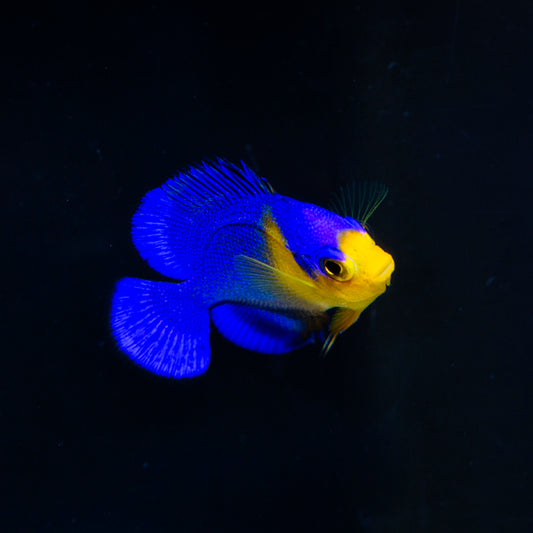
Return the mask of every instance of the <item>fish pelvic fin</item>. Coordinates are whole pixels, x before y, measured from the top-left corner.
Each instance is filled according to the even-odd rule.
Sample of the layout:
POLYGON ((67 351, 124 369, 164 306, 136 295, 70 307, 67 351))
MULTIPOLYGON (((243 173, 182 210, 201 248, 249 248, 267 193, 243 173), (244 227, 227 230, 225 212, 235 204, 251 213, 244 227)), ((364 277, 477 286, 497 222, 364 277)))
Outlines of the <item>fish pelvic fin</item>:
POLYGON ((328 335, 325 340, 321 350, 321 356, 325 357, 333 345, 337 337, 357 321, 362 311, 358 311, 347 308, 337 308, 333 311, 333 315, 330 321, 328 335))
POLYGON ((186 282, 181 284, 162 282, 155 282, 132 278, 125 278, 117 283, 112 301, 111 314, 111 326, 113 335, 119 346, 134 362, 157 375, 174 378, 193 377, 203 373, 207 369, 210 359, 209 330, 209 312, 191 298, 186 282))

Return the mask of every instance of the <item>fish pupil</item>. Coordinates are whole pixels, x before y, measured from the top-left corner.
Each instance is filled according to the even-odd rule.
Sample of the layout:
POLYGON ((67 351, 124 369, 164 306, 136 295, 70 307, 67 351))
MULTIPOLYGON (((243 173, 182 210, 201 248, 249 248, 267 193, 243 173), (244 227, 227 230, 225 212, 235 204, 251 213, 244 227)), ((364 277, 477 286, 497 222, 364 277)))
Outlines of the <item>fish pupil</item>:
POLYGON ((324 265, 327 273, 333 276, 340 276, 342 271, 341 265, 335 261, 327 260, 324 265))

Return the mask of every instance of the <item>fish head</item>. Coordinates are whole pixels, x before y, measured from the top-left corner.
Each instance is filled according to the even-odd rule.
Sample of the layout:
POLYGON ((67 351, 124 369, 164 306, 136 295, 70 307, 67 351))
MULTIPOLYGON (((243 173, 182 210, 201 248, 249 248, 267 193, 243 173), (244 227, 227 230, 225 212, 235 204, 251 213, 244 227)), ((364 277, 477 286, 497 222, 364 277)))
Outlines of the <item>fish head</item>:
POLYGON ((324 247, 317 251, 315 258, 315 264, 320 277, 321 291, 328 300, 327 304, 333 307, 347 308, 360 313, 381 294, 385 291, 390 282, 395 265, 392 256, 377 245, 365 229, 361 227, 354 229, 346 229, 339 232, 335 247, 324 247))

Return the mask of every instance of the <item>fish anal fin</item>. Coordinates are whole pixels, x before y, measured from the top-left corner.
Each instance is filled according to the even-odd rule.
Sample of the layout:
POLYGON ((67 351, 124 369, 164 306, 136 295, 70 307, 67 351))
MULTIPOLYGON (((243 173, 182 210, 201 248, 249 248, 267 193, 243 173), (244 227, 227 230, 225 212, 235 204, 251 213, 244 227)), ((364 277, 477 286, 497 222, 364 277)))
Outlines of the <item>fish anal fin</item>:
POLYGON ((262 309, 235 303, 223 303, 211 308, 211 317, 215 326, 223 336, 238 346, 261 353, 279 354, 292 351, 314 341, 315 335, 328 317, 312 316, 293 313, 285 313, 267 309, 262 309))

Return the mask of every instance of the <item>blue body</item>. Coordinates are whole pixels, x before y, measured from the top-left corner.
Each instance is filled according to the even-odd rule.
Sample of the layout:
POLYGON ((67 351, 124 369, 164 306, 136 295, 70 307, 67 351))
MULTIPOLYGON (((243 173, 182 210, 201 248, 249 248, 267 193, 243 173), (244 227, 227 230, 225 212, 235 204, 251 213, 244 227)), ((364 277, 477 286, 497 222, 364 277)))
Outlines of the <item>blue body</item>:
POLYGON ((225 337, 242 347, 266 353, 284 353, 324 337, 323 331, 328 319, 327 313, 312 314, 291 305, 291 299, 270 288, 268 283, 254 283, 255 278, 244 275, 240 258, 244 256, 269 264, 267 240, 272 238, 265 223, 266 219, 275 221, 289 250, 311 279, 315 274, 315 257, 317 250, 336 244, 337 236, 344 229, 363 229, 355 220, 343 217, 319 207, 278 195, 265 180, 258 177, 243 165, 242 169, 218 159, 217 164, 205 164, 181 174, 146 195, 132 222, 132 238, 139 252, 152 268, 174 281, 155 282, 126 278, 117 284, 112 304, 111 323, 114 335, 122 349, 136 362, 157 374, 179 378, 193 376, 204 372, 209 364, 210 352, 209 339, 210 319, 225 337))

